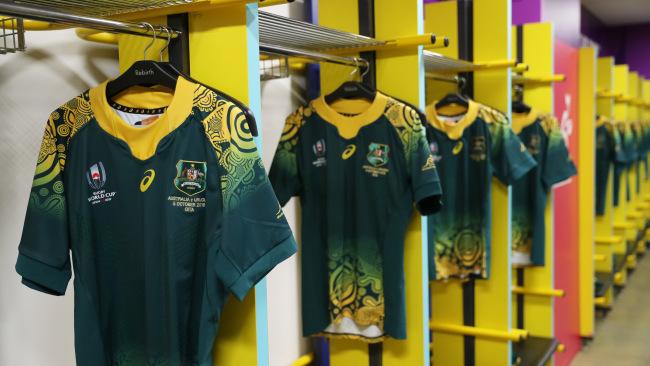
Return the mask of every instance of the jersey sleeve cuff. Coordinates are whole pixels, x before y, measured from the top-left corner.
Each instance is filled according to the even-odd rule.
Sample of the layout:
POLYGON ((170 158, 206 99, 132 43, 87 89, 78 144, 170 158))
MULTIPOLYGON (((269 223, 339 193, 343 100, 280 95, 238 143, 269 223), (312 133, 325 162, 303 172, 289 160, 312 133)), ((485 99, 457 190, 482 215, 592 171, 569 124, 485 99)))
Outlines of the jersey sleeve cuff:
POLYGON ((511 173, 511 182, 506 182, 507 184, 511 184, 515 181, 519 180, 521 178, 532 169, 536 167, 537 165, 536 161, 531 157, 523 161, 519 164, 515 165, 511 173))
POLYGON ((23 254, 19 254, 15 269, 23 278, 22 283, 28 287, 52 295, 60 296, 64 295, 71 276, 70 270, 56 268, 31 258, 23 254))
POLYGON ((291 233, 288 237, 281 241, 257 260, 247 269, 241 272, 235 267, 225 255, 220 255, 217 259, 217 266, 231 267, 227 269, 222 268, 222 272, 231 273, 239 273, 239 275, 233 278, 231 284, 228 286, 231 291, 241 302, 252 287, 253 287, 273 269, 277 265, 297 252, 297 245, 291 233))
POLYGON ((439 182, 432 182, 420 186, 415 190, 414 199, 417 208, 419 212, 423 215, 429 215, 438 212, 442 206, 441 197, 442 197, 442 193, 439 182))

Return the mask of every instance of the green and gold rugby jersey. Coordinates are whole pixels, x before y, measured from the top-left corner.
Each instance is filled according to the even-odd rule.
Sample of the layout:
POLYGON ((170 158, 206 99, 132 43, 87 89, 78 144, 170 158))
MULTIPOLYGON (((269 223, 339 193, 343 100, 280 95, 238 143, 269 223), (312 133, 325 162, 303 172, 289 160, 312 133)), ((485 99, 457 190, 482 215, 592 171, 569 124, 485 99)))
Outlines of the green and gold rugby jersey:
POLYGON ((489 278, 490 248, 491 184, 493 175, 505 184, 511 184, 535 166, 535 161, 527 152, 526 148, 511 128, 505 115, 498 111, 470 100, 467 107, 444 116, 439 114, 435 107, 435 103, 427 107, 427 136, 441 179, 441 183, 444 194, 443 206, 440 212, 429 217, 428 224, 429 256, 429 275, 431 279, 463 278, 472 277, 489 278))
POLYGON ((322 96, 288 117, 270 172, 270 178, 279 200, 283 205, 293 196, 300 196, 302 208, 302 289, 303 331, 305 336, 318 334, 377 342, 388 336, 398 339, 406 338, 404 278, 404 240, 414 201, 421 213, 430 213, 439 208, 440 184, 432 157, 428 149, 420 116, 416 110, 392 98, 377 93, 373 103, 357 100, 341 100, 329 106, 322 96))
MULTIPOLYGON (((607 187, 609 178, 612 168, 616 164, 621 164, 625 162, 621 145, 621 139, 619 131, 612 122, 601 116, 596 122, 596 173, 595 171, 596 184, 595 188, 596 194, 595 207, 597 216, 605 215, 607 187)), ((617 186, 616 182, 613 183, 617 186)))
POLYGON ((633 134, 631 128, 627 122, 616 122, 615 125, 619 132, 621 140, 621 159, 616 161, 614 167, 613 201, 613 205, 617 207, 619 203, 619 197, 621 188, 621 184, 624 184, 625 190, 623 193, 623 198, 627 201, 631 200, 630 182, 628 173, 629 169, 637 159, 637 153, 633 134))
POLYGON ((16 267, 26 286, 54 295, 63 295, 74 267, 75 309, 75 343, 77 366, 168 366, 213 365, 213 346, 222 308, 230 292, 240 299, 278 263, 296 252, 295 242, 266 175, 243 113, 231 102, 205 87, 180 78, 173 94, 133 88, 110 104, 105 97, 106 82, 71 100, 52 113, 47 123, 29 201, 16 267))
POLYGON ((541 266, 545 265, 545 212, 548 199, 548 194, 552 186, 568 179, 576 174, 576 169, 570 155, 557 121, 554 116, 538 113, 535 109, 526 114, 513 114, 513 130, 526 146, 529 153, 537 161, 537 166, 522 177, 514 182, 512 190, 512 264, 520 266, 530 265, 541 266))

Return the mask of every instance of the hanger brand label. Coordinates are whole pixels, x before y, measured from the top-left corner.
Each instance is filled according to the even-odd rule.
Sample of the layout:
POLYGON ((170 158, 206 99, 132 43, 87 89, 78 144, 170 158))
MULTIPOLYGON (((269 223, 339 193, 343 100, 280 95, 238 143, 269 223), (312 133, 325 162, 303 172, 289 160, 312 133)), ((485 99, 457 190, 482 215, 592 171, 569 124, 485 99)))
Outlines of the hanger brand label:
POLYGON ((145 69, 136 69, 135 71, 135 75, 138 76, 151 76, 155 73, 153 69, 143 70, 145 69))

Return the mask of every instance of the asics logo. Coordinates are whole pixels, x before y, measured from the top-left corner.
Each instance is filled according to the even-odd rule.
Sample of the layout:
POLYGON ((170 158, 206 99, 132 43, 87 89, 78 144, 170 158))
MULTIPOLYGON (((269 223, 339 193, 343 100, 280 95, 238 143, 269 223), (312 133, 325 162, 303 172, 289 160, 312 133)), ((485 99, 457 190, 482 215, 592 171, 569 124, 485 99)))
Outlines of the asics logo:
POLYGON ((356 151, 356 146, 353 144, 349 145, 348 145, 341 155, 342 159, 345 160, 349 159, 356 151))
POLYGON ((148 169, 150 170, 145 171, 144 176, 140 183, 140 191, 144 193, 145 192, 147 191, 150 186, 153 182, 155 177, 155 171, 152 169, 148 169))

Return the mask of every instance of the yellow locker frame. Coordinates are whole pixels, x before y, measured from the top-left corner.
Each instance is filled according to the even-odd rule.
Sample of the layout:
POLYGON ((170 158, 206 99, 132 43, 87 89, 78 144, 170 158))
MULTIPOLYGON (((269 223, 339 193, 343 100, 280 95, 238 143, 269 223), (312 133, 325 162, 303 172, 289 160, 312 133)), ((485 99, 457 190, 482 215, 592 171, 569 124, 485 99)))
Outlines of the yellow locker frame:
MULTIPOLYGON (((511 363, 511 342, 521 338, 522 334, 511 329, 511 315, 510 218, 510 189, 495 181, 492 194, 492 221, 491 276, 489 280, 477 280, 475 284, 475 327, 463 326, 463 286, 457 281, 440 282, 436 281, 431 284, 431 321, 433 328, 433 364, 449 366, 464 365, 464 335, 475 335, 475 359, 477 365, 506 365, 511 363)), ((511 11, 510 2, 506 0, 487 0, 473 2, 473 48, 475 62, 508 59, 512 58, 510 17, 511 11)), ((474 94, 476 100, 504 111, 510 111, 511 89, 510 70, 487 70, 474 73, 474 94)), ((444 54, 450 57, 458 57, 455 34, 458 28, 458 9, 455 1, 426 4, 425 28, 429 32, 438 33, 445 32, 450 38, 450 47, 444 54)), ((448 92, 449 86, 436 90, 441 84, 429 81, 427 88, 427 103, 448 92)))
POLYGON ((595 253, 594 244, 596 224, 592 218, 595 211, 595 144, 596 90, 596 50, 592 48, 580 48, 579 53, 579 122, 581 130, 586 132, 579 135, 579 213, 579 275, 579 320, 581 337, 592 337, 594 330, 594 257, 595 253))
MULTIPOLYGON (((554 285, 553 194, 551 190, 547 200, 545 215, 546 234, 545 253, 545 266, 527 267, 515 270, 524 270, 524 282, 523 289, 545 294, 541 296, 525 295, 520 295, 523 299, 524 329, 532 335, 549 338, 554 337, 554 299, 553 295, 561 295, 562 291, 555 291, 554 285)), ((522 25, 522 40, 518 40, 517 27, 513 27, 513 49, 517 52, 517 45, 522 44, 523 62, 529 66, 528 77, 543 77, 554 73, 554 48, 553 27, 552 23, 534 23, 522 25)), ((554 112, 553 102, 554 98, 552 83, 541 83, 524 86, 524 102, 541 112, 550 113, 554 112)), ((517 320, 518 314, 517 299, 513 298, 513 327, 518 328, 517 320)), ((513 287, 518 283, 513 277, 513 287)))
MULTIPOLYGON (((189 44, 191 76, 207 85, 217 86, 221 90, 248 105, 256 116, 258 128, 261 132, 258 23, 257 17, 258 7, 257 3, 248 4, 244 1, 234 1, 216 9, 189 14, 189 44)), ((247 296, 242 303, 230 296, 223 311, 214 350, 214 363, 225 366, 253 365, 268 366, 268 343, 266 297, 266 283, 263 279, 247 296)), ((148 38, 126 35, 119 35, 119 49, 120 69, 124 72, 134 61, 142 59, 144 47, 151 42, 148 38)), ((160 50, 167 42, 163 39, 158 39, 155 45, 148 50, 147 59, 158 60, 160 50)), ((166 18, 162 16, 145 20, 154 24, 166 24, 166 18)), ((256 137, 256 142, 259 146, 261 139, 256 137)))
MULTIPOLYGON (((614 217, 613 194, 614 172, 611 166, 607 185, 605 205, 605 212, 603 216, 597 216, 595 222, 595 227, 596 237, 594 238, 595 248, 594 262, 595 272, 609 274, 613 277, 614 255, 614 248, 618 246, 623 246, 625 241, 625 235, 614 235, 614 217)), ((615 89, 615 77, 614 66, 615 62, 613 57, 599 57, 597 61, 597 101, 596 105, 598 115, 609 120, 613 123, 616 121, 614 112, 615 100, 617 96, 615 89)), ((607 308, 611 307, 614 297, 613 289, 611 285, 602 298, 594 299, 594 305, 600 307, 607 308)))
MULTIPOLYGON (((426 224, 426 220, 415 213, 408 229, 405 241, 405 274, 407 316, 407 341, 386 340, 383 345, 383 364, 388 366, 409 365, 426 365, 429 361, 428 301, 427 280, 427 259, 426 224)), ((422 57, 422 47, 417 48, 376 52, 377 89, 424 109, 424 71, 422 57)), ((375 34, 377 39, 388 39, 422 33, 423 6, 420 0, 411 0, 398 2, 389 0, 375 0, 375 34)), ((318 0, 318 25, 359 34, 359 13, 358 2, 343 0, 318 0)), ((331 366, 364 365, 369 363, 368 346, 363 342, 337 339, 331 339, 330 344, 330 362, 331 366)), ((327 94, 350 78, 351 67, 326 64, 321 64, 321 93, 327 94)))
MULTIPOLYGON (((630 212, 628 203, 626 199, 626 185, 628 177, 628 173, 626 170, 621 176, 619 181, 620 187, 618 194, 618 206, 614 208, 614 219, 613 226, 615 234, 624 238, 624 240, 614 245, 613 250, 615 256, 625 256, 627 249, 627 241, 636 241, 636 233, 637 225, 629 220, 628 213, 630 212)), ((629 129, 629 122, 630 114, 628 106, 629 80, 629 69, 628 65, 614 65, 614 93, 618 96, 614 102, 614 120, 618 123, 624 124, 625 134, 629 129)), ((627 271, 621 270, 615 274, 616 277, 615 284, 621 286, 625 285, 627 278, 627 271)))

